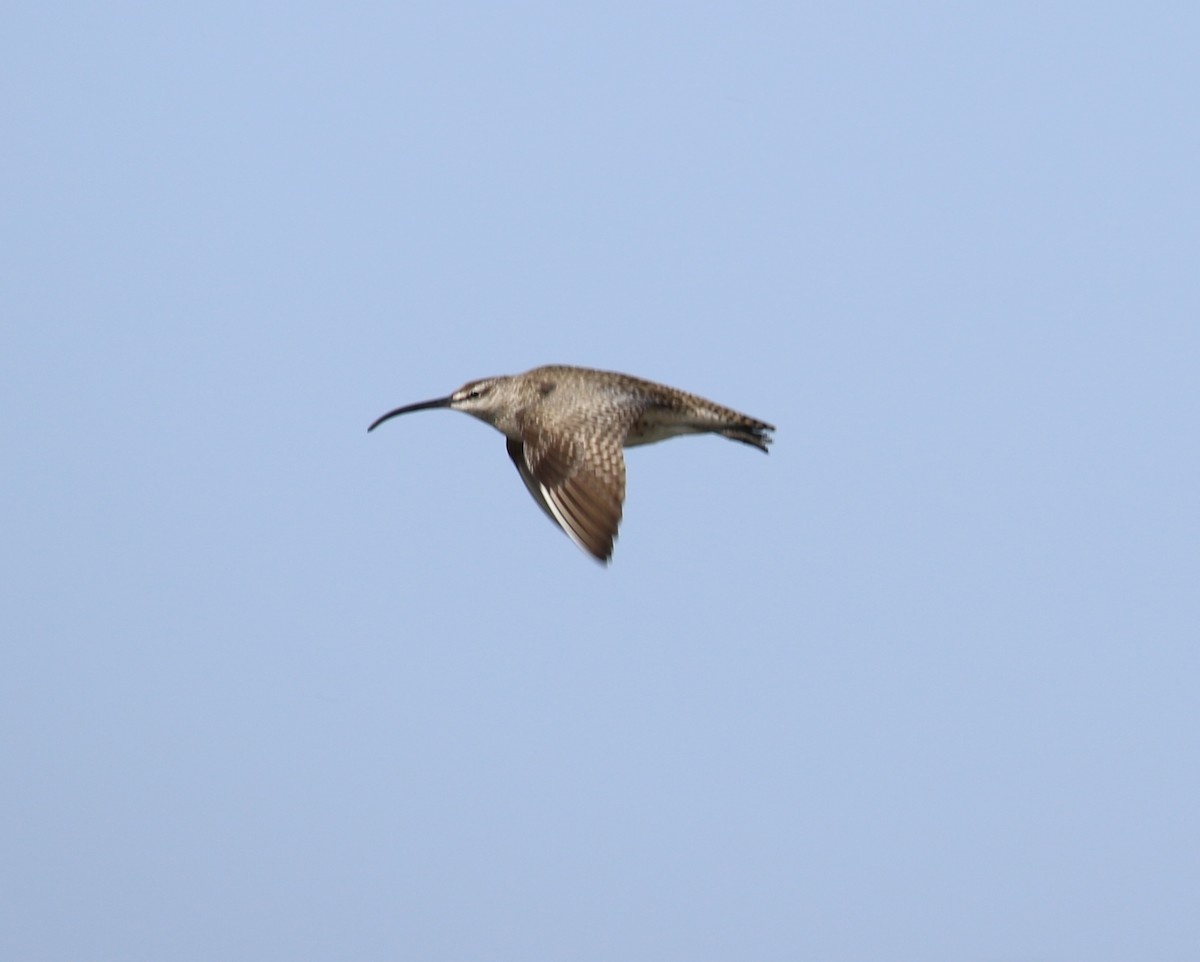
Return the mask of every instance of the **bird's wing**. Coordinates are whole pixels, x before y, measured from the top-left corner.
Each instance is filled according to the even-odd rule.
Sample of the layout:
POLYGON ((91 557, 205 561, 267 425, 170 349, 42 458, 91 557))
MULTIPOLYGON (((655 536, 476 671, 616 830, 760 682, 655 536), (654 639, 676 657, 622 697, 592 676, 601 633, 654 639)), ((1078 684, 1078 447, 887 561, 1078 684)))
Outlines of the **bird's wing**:
POLYGON ((625 470, 621 447, 622 433, 618 430, 553 435, 532 429, 525 432, 521 440, 507 439, 507 450, 531 494, 546 513, 581 548, 603 563, 610 558, 621 518, 625 487, 625 470))

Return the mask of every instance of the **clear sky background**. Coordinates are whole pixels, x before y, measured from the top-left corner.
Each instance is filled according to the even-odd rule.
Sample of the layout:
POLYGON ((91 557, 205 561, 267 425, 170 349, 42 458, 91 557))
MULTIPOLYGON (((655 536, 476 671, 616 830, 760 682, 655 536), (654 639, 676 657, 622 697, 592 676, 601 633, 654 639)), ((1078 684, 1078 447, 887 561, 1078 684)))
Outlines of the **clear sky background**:
POLYGON ((1200 7, 1178 3, 49 4, 9 3, 0 42, 3 119, 0 308, 3 489, 0 541, 0 957, 9 960, 743 960, 1061 962, 1200 958, 1200 400, 1200 7), (771 456, 713 437, 632 450, 625 521, 611 568, 596 566, 540 515, 491 428, 442 410, 365 429, 388 408, 448 393, 466 380, 557 361, 626 371, 699 393, 779 426, 771 456))

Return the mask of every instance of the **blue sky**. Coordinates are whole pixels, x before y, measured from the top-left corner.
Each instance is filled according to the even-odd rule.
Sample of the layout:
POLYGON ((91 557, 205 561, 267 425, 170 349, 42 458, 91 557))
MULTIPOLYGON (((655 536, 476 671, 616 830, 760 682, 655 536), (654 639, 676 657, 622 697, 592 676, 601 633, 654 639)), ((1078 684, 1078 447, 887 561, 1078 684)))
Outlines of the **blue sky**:
POLYGON ((1195 4, 216 4, 15 5, 0 40, 4 121, 0 373, 5 463, 0 666, 0 955, 13 959, 825 960, 1194 960, 1200 941, 1197 369, 1200 355, 1199 25, 1195 4), (614 368, 693 391, 778 425, 771 456, 709 437, 632 450, 625 520, 612 567, 595 566, 540 515, 491 430, 463 415, 435 411, 364 430, 384 410, 547 362, 614 368))

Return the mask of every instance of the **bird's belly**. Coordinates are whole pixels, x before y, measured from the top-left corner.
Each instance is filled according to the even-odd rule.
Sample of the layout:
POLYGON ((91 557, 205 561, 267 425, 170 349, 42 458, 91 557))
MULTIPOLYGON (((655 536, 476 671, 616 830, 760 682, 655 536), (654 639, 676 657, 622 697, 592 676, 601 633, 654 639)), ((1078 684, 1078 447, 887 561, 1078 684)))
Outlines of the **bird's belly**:
POLYGON ((631 447, 653 443, 681 435, 700 433, 706 429, 685 423, 666 423, 662 422, 648 423, 643 421, 634 424, 630 429, 625 439, 624 446, 631 447))

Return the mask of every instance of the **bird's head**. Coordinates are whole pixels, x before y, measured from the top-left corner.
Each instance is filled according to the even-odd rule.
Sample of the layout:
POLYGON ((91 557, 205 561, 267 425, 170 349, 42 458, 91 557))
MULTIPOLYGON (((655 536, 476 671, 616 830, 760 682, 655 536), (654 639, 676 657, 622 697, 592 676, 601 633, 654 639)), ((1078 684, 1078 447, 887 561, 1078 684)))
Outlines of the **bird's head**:
POLYGON ((505 431, 501 423, 506 421, 514 406, 507 390, 511 378, 493 377, 476 380, 468 383, 450 395, 445 397, 403 406, 384 414, 371 424, 367 431, 372 430, 391 418, 418 411, 439 408, 448 408, 470 414, 505 431))

